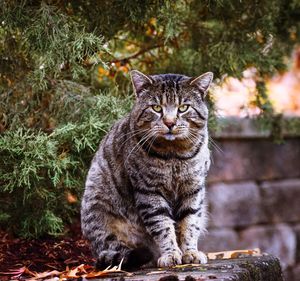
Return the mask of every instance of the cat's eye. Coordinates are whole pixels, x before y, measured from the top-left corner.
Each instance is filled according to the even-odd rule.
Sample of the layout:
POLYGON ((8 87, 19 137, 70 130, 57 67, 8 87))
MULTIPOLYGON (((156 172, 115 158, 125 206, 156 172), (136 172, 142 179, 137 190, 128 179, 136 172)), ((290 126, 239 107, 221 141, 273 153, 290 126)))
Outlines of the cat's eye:
POLYGON ((159 113, 162 112, 162 107, 159 105, 153 105, 152 108, 154 111, 159 113))
POLYGON ((182 104, 184 105, 180 105, 178 108, 178 111, 181 113, 186 112, 188 110, 189 106, 190 105, 182 104))

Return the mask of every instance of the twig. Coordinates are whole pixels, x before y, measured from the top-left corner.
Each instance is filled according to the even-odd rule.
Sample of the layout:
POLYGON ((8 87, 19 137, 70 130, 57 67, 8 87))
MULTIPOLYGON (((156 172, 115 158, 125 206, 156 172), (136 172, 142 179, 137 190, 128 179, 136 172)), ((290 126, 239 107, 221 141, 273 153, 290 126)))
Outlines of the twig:
POLYGON ((125 63, 132 59, 134 59, 154 49, 156 49, 164 46, 164 44, 158 44, 156 45, 147 47, 147 48, 142 49, 136 53, 127 57, 118 59, 113 59, 115 60, 110 61, 110 63, 122 62, 126 62, 125 63))

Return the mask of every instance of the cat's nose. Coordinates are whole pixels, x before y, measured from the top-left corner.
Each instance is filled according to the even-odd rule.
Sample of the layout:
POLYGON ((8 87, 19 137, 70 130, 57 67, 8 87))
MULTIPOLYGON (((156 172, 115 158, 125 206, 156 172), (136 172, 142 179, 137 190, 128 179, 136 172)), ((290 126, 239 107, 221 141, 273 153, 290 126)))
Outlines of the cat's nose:
POLYGON ((172 118, 166 118, 165 120, 164 118, 164 123, 170 130, 174 127, 176 123, 176 119, 172 118))

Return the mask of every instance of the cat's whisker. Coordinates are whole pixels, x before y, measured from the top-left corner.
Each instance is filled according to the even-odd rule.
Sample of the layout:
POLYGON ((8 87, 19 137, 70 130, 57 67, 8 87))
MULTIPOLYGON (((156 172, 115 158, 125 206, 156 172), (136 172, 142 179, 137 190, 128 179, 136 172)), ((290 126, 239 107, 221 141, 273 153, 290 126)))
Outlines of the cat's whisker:
MULTIPOLYGON (((151 130, 149 131, 149 129, 144 129, 142 130, 135 130, 140 132, 135 133, 135 134, 124 141, 120 147, 119 150, 122 149, 122 148, 124 144, 135 136, 143 131, 143 132, 148 131, 148 133, 145 134, 141 139, 132 149, 129 153, 125 161, 124 162, 124 163, 128 163, 127 162, 130 156, 134 151, 136 148, 137 146, 138 148, 137 149, 141 148, 139 146, 141 142, 144 142, 142 141, 147 140, 147 137, 151 134, 151 130)), ((118 165, 117 169, 119 169, 121 164, 119 165, 118 165)))
POLYGON ((129 158, 136 148, 140 149, 139 148, 139 146, 144 144, 154 133, 150 130, 149 132, 144 135, 131 150, 128 154, 127 158, 126 158, 125 162, 126 164, 129 158))
MULTIPOLYGON (((135 133, 131 134, 133 135, 131 136, 123 142, 120 146, 118 150, 119 151, 123 148, 124 144, 137 135, 142 132, 149 131, 149 129, 144 129, 140 130, 136 130, 135 133)), ((136 147, 137 146, 138 146, 140 142, 144 140, 145 136, 146 138, 148 134, 152 132, 150 131, 149 133, 145 133, 147 134, 141 138, 141 139, 133 148, 129 153, 124 163, 126 163, 129 157, 133 152, 136 147)), ((117 170, 121 167, 122 163, 121 163, 117 166, 117 170)), ((128 135, 131 133, 126 134, 128 135)))
POLYGON ((145 128, 147 129, 139 129, 131 131, 127 133, 121 135, 120 138, 121 139, 129 135, 133 135, 144 132, 148 131, 150 129, 145 128))
POLYGON ((153 144, 157 138, 159 136, 155 135, 154 136, 148 145, 147 149, 148 147, 148 153, 149 153, 151 148, 153 144))
POLYGON ((190 140, 191 140, 194 145, 197 145, 198 142, 201 141, 200 137, 192 130, 190 130, 188 136, 190 140))
POLYGON ((139 150, 142 146, 143 145, 149 140, 151 141, 149 143, 153 142, 156 138, 157 136, 157 132, 156 131, 152 131, 152 133, 142 145, 141 144, 139 150), (149 139, 153 138, 152 139, 152 140, 149 139))
POLYGON ((149 131, 149 129, 141 129, 143 130, 138 130, 122 135, 123 138, 126 137, 125 135, 129 136, 128 135, 130 136, 126 138, 124 142, 121 143, 119 150, 120 151, 124 145, 126 143, 130 140, 137 136, 138 135, 147 131, 149 131))
POLYGON ((120 139, 125 138, 126 138, 125 142, 124 143, 135 136, 141 133, 143 133, 149 130, 150 129, 140 129, 138 130, 137 130, 121 135, 120 139))
POLYGON ((221 153, 225 153, 224 152, 216 142, 210 137, 209 138, 209 142, 212 146, 213 147, 219 152, 221 153))
POLYGON ((136 151, 139 151, 145 143, 155 135, 154 131, 153 133, 146 138, 143 142, 144 143, 140 143, 139 146, 136 151))
POLYGON ((190 128, 190 133, 191 133, 196 137, 197 137, 202 143, 205 137, 205 134, 201 133, 198 133, 200 132, 196 129, 190 128))
POLYGON ((192 135, 188 136, 188 140, 191 141, 193 145, 197 145, 197 141, 200 139, 193 137, 195 136, 192 135))

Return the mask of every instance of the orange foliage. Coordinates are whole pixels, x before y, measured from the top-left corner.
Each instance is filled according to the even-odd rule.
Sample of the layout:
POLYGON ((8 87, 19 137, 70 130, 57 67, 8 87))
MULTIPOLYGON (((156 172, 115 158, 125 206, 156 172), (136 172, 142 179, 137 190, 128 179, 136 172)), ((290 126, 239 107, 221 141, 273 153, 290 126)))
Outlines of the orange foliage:
MULTIPOLYGON (((260 109, 255 105, 256 87, 255 78, 256 70, 250 68, 243 73, 243 77, 241 80, 231 77, 226 78, 221 86, 215 87, 213 94, 218 114, 221 116, 238 116, 243 117, 256 115, 260 113, 260 109)), ((293 67, 289 71, 282 74, 279 74, 267 81, 267 93, 276 113, 282 113, 285 115, 300 115, 300 49, 294 52, 293 67)))

